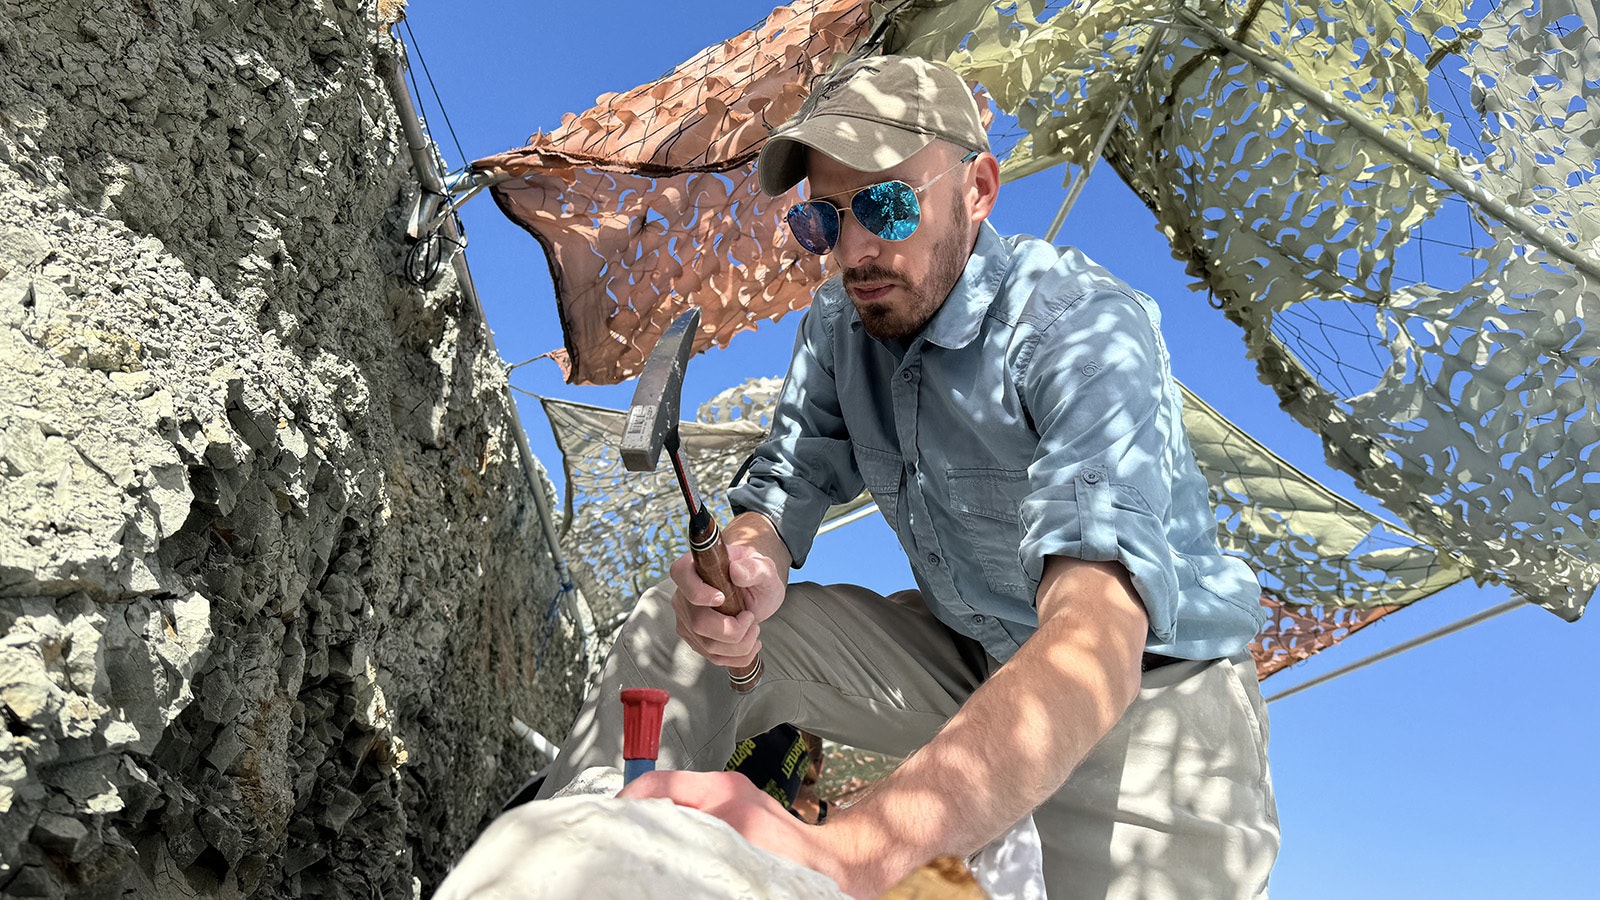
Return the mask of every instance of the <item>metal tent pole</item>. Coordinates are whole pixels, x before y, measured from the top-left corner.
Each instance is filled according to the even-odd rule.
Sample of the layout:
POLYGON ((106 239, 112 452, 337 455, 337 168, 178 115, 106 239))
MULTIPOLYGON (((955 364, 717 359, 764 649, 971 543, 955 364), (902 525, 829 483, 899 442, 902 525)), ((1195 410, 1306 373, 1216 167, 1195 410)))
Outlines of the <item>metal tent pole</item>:
MULTIPOLYGON (((378 53, 381 71, 397 110, 418 182, 427 196, 419 203, 419 210, 427 213, 412 216, 413 228, 437 228, 453 249, 451 263, 462 295, 480 324, 488 350, 496 359, 500 358, 462 249, 467 245, 451 206, 451 188, 441 175, 442 160, 423 123, 404 78, 407 60, 403 42, 393 36, 386 52, 378 53)), ((532 452, 509 381, 503 390, 524 472, 535 503, 546 542, 564 593, 571 593, 570 612, 582 635, 585 657, 591 655, 596 630, 587 606, 576 588, 555 531, 553 515, 537 474, 539 466, 532 452)), ((421 241, 433 236, 426 231, 411 236, 421 241)))
POLYGON ((1060 230, 1086 184, 1133 95, 1142 85, 1169 26, 1169 22, 1159 21, 1155 26, 1147 43, 1143 49, 1136 70, 1114 109, 1108 117, 1089 159, 1072 180, 1068 192, 1044 236, 1044 241, 1053 243, 1060 230))
POLYGON ((1265 698, 1268 703, 1282 699, 1381 661, 1398 655, 1411 649, 1444 637, 1526 605, 1527 601, 1520 598, 1514 599, 1472 615, 1337 669, 1265 698))

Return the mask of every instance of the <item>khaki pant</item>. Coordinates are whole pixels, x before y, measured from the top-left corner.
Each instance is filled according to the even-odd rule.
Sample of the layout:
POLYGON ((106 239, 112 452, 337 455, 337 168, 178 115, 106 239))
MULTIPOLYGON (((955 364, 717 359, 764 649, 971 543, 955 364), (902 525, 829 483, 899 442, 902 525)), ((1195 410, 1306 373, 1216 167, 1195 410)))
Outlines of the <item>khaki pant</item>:
MULTIPOLYGON (((762 625, 764 675, 758 687, 744 696, 730 690, 725 670, 708 664, 677 638, 670 582, 648 590, 620 634, 596 688, 584 706, 540 796, 549 794, 591 765, 623 766, 619 690, 624 687, 661 687, 672 693, 662 731, 660 768, 720 771, 737 741, 785 722, 850 746, 904 757, 925 744, 996 665, 975 642, 952 632, 930 614, 915 590, 884 597, 854 585, 792 584, 779 613, 762 625)), ((1049 898, 1238 898, 1263 896, 1280 838, 1267 758, 1267 720, 1249 653, 1221 662, 1179 662, 1145 673, 1138 699, 1056 794, 1033 814, 1043 843, 1049 898)))

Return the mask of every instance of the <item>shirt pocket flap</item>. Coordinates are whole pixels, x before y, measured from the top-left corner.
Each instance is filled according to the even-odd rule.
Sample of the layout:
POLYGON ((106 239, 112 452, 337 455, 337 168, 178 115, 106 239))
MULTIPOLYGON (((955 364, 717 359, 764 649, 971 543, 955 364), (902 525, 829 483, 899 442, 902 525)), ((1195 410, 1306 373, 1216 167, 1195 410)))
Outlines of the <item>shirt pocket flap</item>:
POLYGON ((1020 507, 1028 492, 1028 478, 1026 470, 987 469, 952 469, 947 473, 952 506, 962 512, 1014 523, 1020 522, 1020 507))

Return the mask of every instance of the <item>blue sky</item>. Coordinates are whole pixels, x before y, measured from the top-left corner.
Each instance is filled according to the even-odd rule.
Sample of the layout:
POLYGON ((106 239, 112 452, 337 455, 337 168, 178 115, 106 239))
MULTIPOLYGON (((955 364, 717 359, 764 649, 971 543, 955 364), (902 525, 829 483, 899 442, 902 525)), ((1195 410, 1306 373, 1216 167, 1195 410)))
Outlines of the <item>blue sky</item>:
MULTIPOLYGON (((1277 898, 1479 898, 1593 896, 1592 816, 1600 793, 1594 762, 1600 742, 1594 695, 1598 676, 1585 654, 1599 635, 1592 617, 1571 625, 1540 609, 1525 608, 1271 705, 1273 768, 1285 840, 1272 890, 1277 898)), ((524 144, 529 133, 558 126, 562 113, 586 110, 597 95, 653 79, 705 46, 741 31, 766 16, 771 4, 707 0, 500 4, 473 1, 412 3, 413 62, 431 127, 450 166, 524 144), (437 111, 436 87, 456 138, 437 111), (430 89, 415 49, 433 77, 430 89)), ((1214 406, 1303 470, 1353 498, 1349 479, 1325 467, 1318 440, 1283 414, 1246 359, 1238 331, 1194 292, 1146 212, 1108 169, 1098 170, 1060 235, 1161 303, 1175 374, 1214 406)), ((481 196, 463 209, 472 270, 504 359, 519 362, 562 345, 548 270, 538 244, 481 196)), ((1383 620, 1338 647, 1264 682, 1267 695, 1508 599, 1508 591, 1460 585, 1383 620)), ((878 516, 819 539, 804 578, 854 581, 888 592, 912 585, 897 544, 878 516)), ((698 358, 689 368, 685 409, 751 376, 781 375, 799 316, 790 316, 698 358)), ((1059 169, 1007 186, 993 221, 1004 232, 1043 233, 1063 195, 1059 169)), ((554 364, 543 360, 515 369, 512 383, 530 392, 619 408, 627 406, 633 385, 576 388, 564 385, 554 364)), ((559 480, 560 456, 537 401, 523 399, 521 411, 535 453, 559 480)))

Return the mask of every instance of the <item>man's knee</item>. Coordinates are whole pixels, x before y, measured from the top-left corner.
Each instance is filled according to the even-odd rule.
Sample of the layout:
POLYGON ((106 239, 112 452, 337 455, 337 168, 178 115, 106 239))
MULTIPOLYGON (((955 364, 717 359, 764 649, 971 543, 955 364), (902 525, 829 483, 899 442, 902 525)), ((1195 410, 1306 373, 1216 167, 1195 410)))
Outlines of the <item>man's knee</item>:
POLYGON ((635 633, 652 637, 676 633, 676 614, 672 602, 675 590, 675 584, 668 578, 648 588, 640 595, 623 628, 624 634, 635 633))

